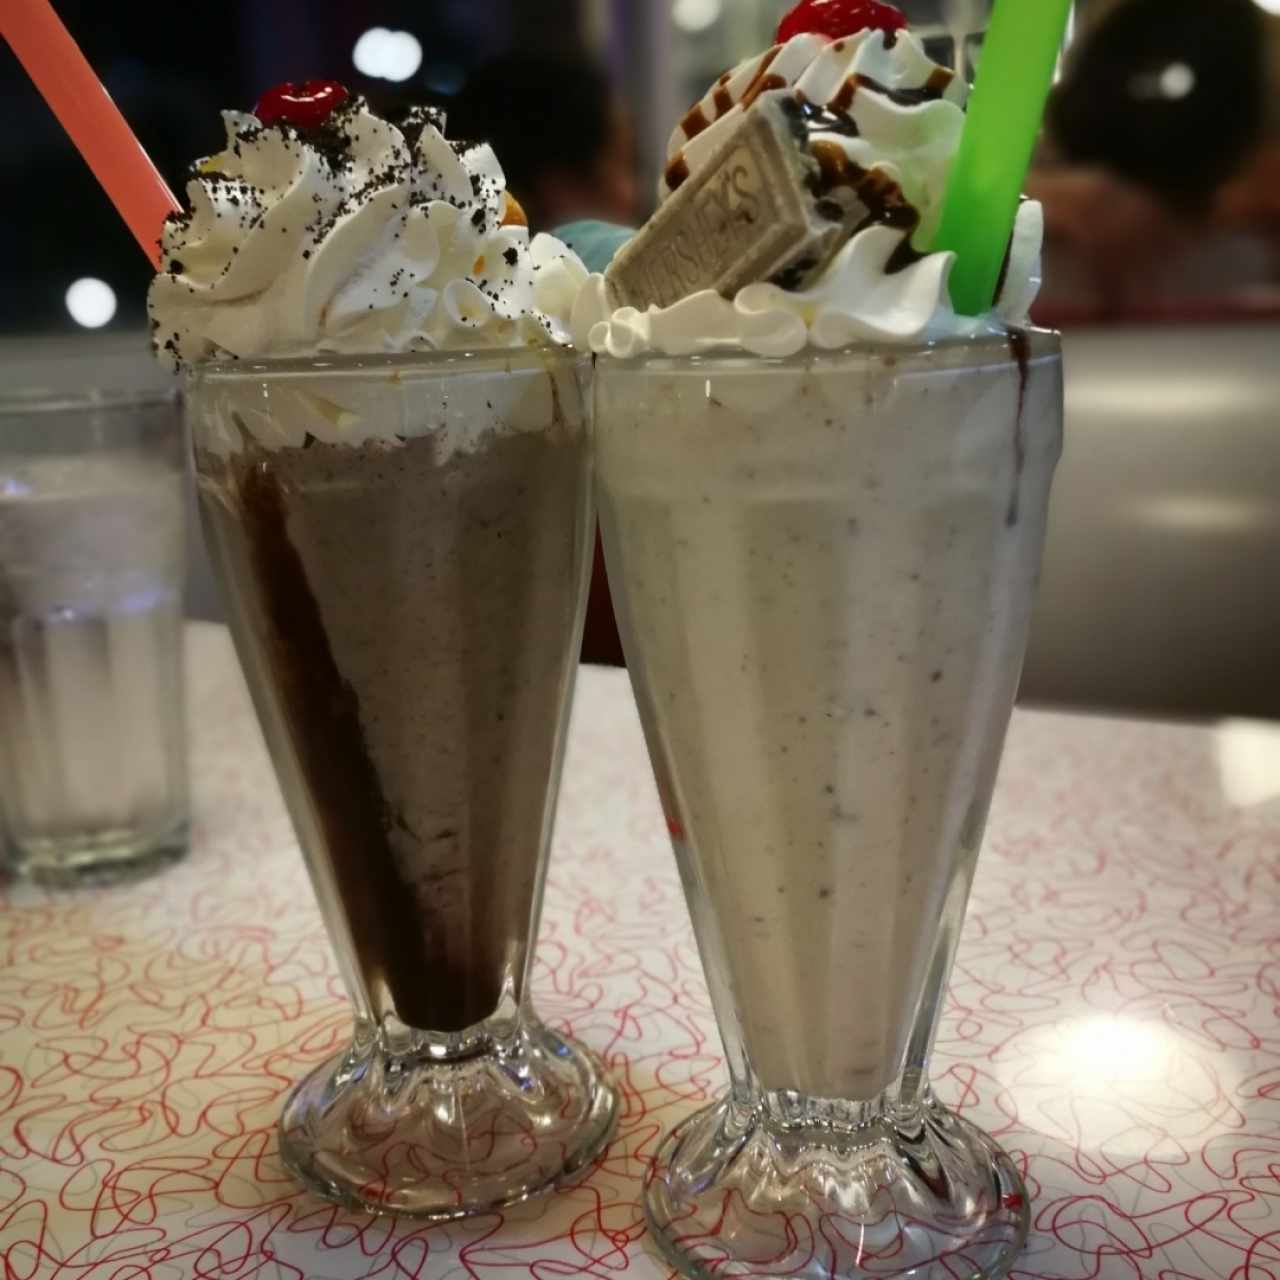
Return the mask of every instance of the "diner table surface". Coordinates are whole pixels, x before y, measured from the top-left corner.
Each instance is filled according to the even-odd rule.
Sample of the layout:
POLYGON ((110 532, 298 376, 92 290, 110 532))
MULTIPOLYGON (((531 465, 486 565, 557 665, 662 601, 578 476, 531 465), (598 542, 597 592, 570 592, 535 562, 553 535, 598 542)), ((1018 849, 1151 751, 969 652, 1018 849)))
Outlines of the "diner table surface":
MULTIPOLYGON (((645 1232, 641 1185, 662 1134, 724 1087, 721 1047, 625 673, 585 667, 579 681, 533 984, 541 1015, 597 1050, 617 1080, 622 1106, 617 1135, 585 1180, 508 1211, 442 1225, 348 1213, 303 1191, 280 1166, 275 1121, 290 1085, 344 1044, 351 1015, 227 632, 194 623, 187 631, 194 818, 191 856, 162 875, 128 886, 59 894, 16 883, 0 888, 0 1253, 4 1280, 353 1280, 368 1277, 664 1277, 670 1274, 645 1232)), ((1280 727, 1245 721, 1200 726, 1019 710, 1015 717, 933 1064, 938 1096, 996 1136, 1024 1174, 1031 1200, 1031 1236, 1012 1273, 1019 1280, 1280 1280, 1280 727)))

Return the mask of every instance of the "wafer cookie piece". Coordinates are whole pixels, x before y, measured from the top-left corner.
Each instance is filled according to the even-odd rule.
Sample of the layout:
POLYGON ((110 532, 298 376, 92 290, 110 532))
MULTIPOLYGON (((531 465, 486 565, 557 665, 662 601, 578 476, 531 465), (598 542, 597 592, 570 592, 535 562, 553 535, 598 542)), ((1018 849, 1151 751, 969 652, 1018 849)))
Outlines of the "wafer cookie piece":
POLYGON ((730 298, 747 285, 765 280, 785 280, 790 288, 803 288, 816 277, 851 234, 850 214, 814 195, 822 183, 821 167, 809 148, 809 132, 793 94, 784 91, 761 95, 707 165, 681 184, 633 241, 619 253, 606 275, 618 306, 666 308, 695 293, 710 289, 730 298))

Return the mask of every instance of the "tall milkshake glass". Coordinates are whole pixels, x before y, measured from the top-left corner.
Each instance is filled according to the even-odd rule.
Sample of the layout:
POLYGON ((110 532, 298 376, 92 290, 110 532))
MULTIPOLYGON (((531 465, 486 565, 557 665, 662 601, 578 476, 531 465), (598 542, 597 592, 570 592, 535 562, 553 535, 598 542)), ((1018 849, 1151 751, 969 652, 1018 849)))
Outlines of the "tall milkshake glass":
POLYGON ((589 1163, 607 1139, 617 1103, 594 1056, 540 1023, 530 1003, 529 981, 583 617, 593 527, 583 361, 562 351, 503 351, 203 365, 189 379, 189 403, 206 528, 231 609, 236 642, 356 1015, 353 1044, 297 1086, 280 1121, 285 1163, 315 1191, 352 1207, 441 1218, 480 1212, 533 1195, 589 1163))
POLYGON ((1055 335, 1018 333, 921 347, 872 347, 770 360, 735 354, 599 361, 596 388, 597 478, 604 538, 627 655, 729 1063, 731 1087, 726 1097, 682 1123, 660 1149, 646 1194, 651 1223, 668 1258, 689 1276, 1003 1276, 1026 1235, 1026 1195, 1012 1162, 989 1137, 936 1101, 928 1085, 931 1048, 961 928, 1026 643, 1062 426, 1061 358, 1055 335))

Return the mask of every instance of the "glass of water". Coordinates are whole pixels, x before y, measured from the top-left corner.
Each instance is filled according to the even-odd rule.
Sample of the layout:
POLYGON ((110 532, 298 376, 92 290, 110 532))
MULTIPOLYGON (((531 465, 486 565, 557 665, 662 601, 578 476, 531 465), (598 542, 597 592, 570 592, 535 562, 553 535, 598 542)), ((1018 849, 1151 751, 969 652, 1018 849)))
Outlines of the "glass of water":
POLYGON ((160 393, 67 395, 43 394, 0 396, 0 811, 6 816, 14 871, 46 885, 65 886, 133 877, 179 858, 187 849, 188 807, 182 647, 182 602, 186 555, 186 446, 177 395, 160 393))

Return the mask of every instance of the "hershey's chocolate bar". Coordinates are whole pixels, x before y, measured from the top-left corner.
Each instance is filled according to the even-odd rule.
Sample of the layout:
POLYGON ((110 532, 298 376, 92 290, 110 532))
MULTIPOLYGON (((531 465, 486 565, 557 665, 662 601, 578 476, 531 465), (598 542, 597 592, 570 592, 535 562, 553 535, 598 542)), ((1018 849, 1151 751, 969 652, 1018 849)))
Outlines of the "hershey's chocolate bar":
POLYGON ((795 105, 786 95, 766 95, 757 101, 707 165, 689 178, 669 197, 638 236, 619 253, 606 275, 619 305, 645 310, 652 305, 665 308, 696 292, 712 288, 728 298, 750 283, 786 277, 790 287, 801 287, 825 266, 847 237, 850 228, 817 212, 813 184, 820 170, 794 120, 795 105))

